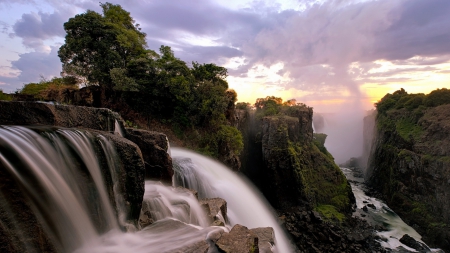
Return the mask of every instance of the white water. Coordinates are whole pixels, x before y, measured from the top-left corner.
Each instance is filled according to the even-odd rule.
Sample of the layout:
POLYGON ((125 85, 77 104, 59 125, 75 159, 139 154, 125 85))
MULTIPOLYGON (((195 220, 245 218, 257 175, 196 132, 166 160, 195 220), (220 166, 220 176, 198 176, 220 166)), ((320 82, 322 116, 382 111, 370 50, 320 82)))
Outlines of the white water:
MULTIPOLYGON (((32 210, 50 237, 60 239, 53 242, 59 252, 113 253, 130 252, 143 253, 175 251, 182 252, 192 244, 201 242, 209 244, 210 252, 215 252, 215 245, 208 238, 215 233, 222 231, 229 232, 229 227, 220 227, 210 226, 210 218, 206 216, 197 199, 188 191, 163 185, 158 182, 146 181, 143 208, 150 213, 155 222, 139 231, 130 224, 125 223, 124 203, 117 182, 117 155, 113 146, 106 138, 100 135, 95 137, 82 131, 61 129, 54 131, 38 129, 32 130, 22 127, 0 127, 0 166, 9 172, 29 194, 32 205, 32 210), (119 218, 111 205, 102 174, 94 147, 94 141, 101 146, 100 150, 105 156, 111 175, 114 198, 119 218), (119 224, 129 231, 138 231, 133 233, 121 231, 119 224), (99 216, 94 220, 93 213, 99 216), (86 184, 87 179, 90 183, 86 184)), ((24 243, 26 252, 37 252, 34 246, 25 242, 32 236, 19 229, 21 220, 8 205, 4 205, 7 212, 6 216, 12 226, 24 234, 19 236, 24 243)), ((8 203, 6 192, 0 192, 0 201, 8 203)), ((196 250, 197 244, 190 250, 196 250)))
MULTIPOLYGON (((199 194, 199 198, 204 197, 208 198, 213 197, 221 197, 227 201, 228 213, 228 217, 231 225, 237 224, 241 224, 249 228, 266 227, 273 227, 275 231, 277 252, 282 253, 293 252, 285 233, 278 223, 273 212, 265 199, 250 182, 239 176, 223 165, 211 159, 188 150, 177 148, 172 148, 172 156, 175 161, 182 162, 185 166, 180 166, 183 170, 184 177, 179 178, 175 175, 174 183, 188 186, 192 189, 197 190, 199 194), (185 159, 189 158, 192 162, 185 159)), ((178 168, 174 167, 175 171, 178 168)))
MULTIPOLYGON (((364 179, 354 177, 352 169, 345 168, 341 168, 344 173, 351 183, 352 190, 356 198, 357 210, 354 215, 366 220, 370 223, 383 227, 388 231, 380 231, 376 233, 385 240, 378 241, 385 248, 392 249, 394 252, 404 248, 402 252, 405 252, 405 249, 410 252, 417 252, 417 251, 403 244, 399 240, 403 235, 407 234, 415 239, 415 240, 425 244, 421 239, 421 235, 410 226, 408 225, 393 211, 382 201, 376 198, 367 196, 364 192, 364 179), (368 207, 368 212, 363 212, 362 207, 372 204, 377 208, 375 209, 368 207), (361 214, 366 216, 362 218, 361 214)), ((430 249, 434 252, 441 252, 441 249, 430 249)))
MULTIPOLYGON (((56 243, 66 251, 70 251, 82 244, 87 243, 98 237, 99 232, 90 216, 89 209, 99 209, 104 214, 103 219, 98 222, 108 229, 117 229, 117 221, 105 192, 105 187, 101 178, 97 159, 93 156, 94 152, 87 136, 80 131, 70 130, 59 130, 55 132, 47 132, 42 135, 47 135, 47 139, 31 130, 23 127, 6 127, 0 127, 0 143, 2 148, 14 152, 14 156, 6 157, 0 153, 0 161, 13 177, 17 179, 30 195, 33 205, 32 207, 38 217, 50 217, 52 223, 45 226, 51 228, 48 233, 55 235, 61 239, 56 243), (79 171, 74 167, 77 162, 73 156, 74 150, 91 175, 95 185, 95 189, 87 188, 76 180, 79 176, 79 171), (101 206, 97 207, 85 197, 89 198, 91 189, 96 192, 101 206), (15 167, 16 161, 20 161, 21 167, 15 167)), ((9 218, 15 219, 15 214, 11 213, 9 218)))

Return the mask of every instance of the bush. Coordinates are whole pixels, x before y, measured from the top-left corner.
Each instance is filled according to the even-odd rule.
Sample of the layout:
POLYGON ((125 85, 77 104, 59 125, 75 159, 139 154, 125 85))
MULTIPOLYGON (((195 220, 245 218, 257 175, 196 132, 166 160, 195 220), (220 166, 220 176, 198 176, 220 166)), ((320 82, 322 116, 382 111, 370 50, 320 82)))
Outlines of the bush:
POLYGON ((4 91, 0 90, 0 100, 12 101, 10 100, 12 100, 12 96, 8 94, 2 92, 4 91))
POLYGON ((440 105, 449 104, 450 104, 450 90, 445 88, 441 88, 443 89, 438 89, 433 91, 429 94, 426 96, 425 101, 424 100, 426 106, 431 107, 435 107, 440 105))

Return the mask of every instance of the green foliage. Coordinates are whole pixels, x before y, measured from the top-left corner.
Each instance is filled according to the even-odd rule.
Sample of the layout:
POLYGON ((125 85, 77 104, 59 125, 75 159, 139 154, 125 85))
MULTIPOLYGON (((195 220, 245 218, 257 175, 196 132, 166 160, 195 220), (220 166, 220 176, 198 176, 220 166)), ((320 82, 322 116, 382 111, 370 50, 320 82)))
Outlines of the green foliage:
POLYGON ((450 90, 445 88, 434 90, 430 94, 426 95, 421 93, 415 94, 408 94, 403 88, 397 91, 392 94, 386 94, 379 102, 375 104, 377 109, 380 114, 383 114, 392 109, 400 109, 405 108, 410 111, 417 109, 428 107, 434 107, 446 104, 450 104, 450 90))
POLYGON ((25 84, 18 94, 31 95, 38 99, 47 100, 53 100, 52 93, 59 92, 65 89, 78 89, 78 79, 70 76, 64 77, 55 77, 50 80, 45 80, 47 79, 41 77, 41 81, 38 83, 31 83, 25 84))
POLYGON ((63 25, 66 32, 65 43, 60 49, 58 54, 63 64, 63 71, 65 75, 84 79, 87 85, 100 85, 105 91, 106 98, 108 103, 123 103, 136 112, 149 122, 153 119, 157 119, 170 127, 178 137, 193 144, 191 145, 217 157, 221 146, 225 145, 238 154, 242 148, 242 137, 236 128, 227 125, 227 119, 230 115, 237 99, 236 91, 228 90, 227 75, 227 69, 212 63, 201 64, 193 61, 192 68, 176 57, 174 51, 168 46, 161 45, 158 52, 146 49, 145 35, 130 14, 119 5, 108 3, 101 3, 102 15, 90 10, 71 18, 63 25), (198 132, 194 135, 186 134, 190 132, 198 132))
POLYGON ((410 140, 416 140, 420 138, 423 132, 422 128, 415 122, 414 123, 412 119, 401 119, 396 122, 396 130, 401 137, 405 140, 409 141, 410 140))
POLYGON ((12 100, 12 96, 3 92, 4 91, 0 90, 0 100, 10 101, 12 100))
POLYGON ((443 89, 438 89, 433 91, 425 97, 425 105, 429 107, 435 107, 440 105, 449 104, 450 104, 450 90, 445 88, 441 88, 443 89))
POLYGON ((327 155, 329 154, 329 153, 324 145, 327 137, 327 135, 322 133, 314 133, 313 142, 319 149, 321 152, 327 155))
POLYGON ((342 222, 345 218, 345 216, 343 214, 336 210, 335 206, 331 205, 320 205, 315 208, 315 210, 318 212, 328 221, 339 220, 337 221, 342 222))
POLYGON ((250 103, 244 102, 240 102, 236 104, 236 109, 245 110, 249 110, 251 106, 250 103))
POLYGON ((63 72, 67 75, 85 78, 89 84, 98 84, 107 88, 112 88, 111 85, 110 71, 115 68, 125 68, 130 61, 141 57, 147 53, 146 48, 145 35, 134 22, 129 13, 122 9, 120 5, 115 5, 108 3, 100 4, 103 10, 103 15, 90 10, 85 13, 76 15, 63 25, 66 32, 65 44, 60 47, 58 54, 63 64, 63 72))

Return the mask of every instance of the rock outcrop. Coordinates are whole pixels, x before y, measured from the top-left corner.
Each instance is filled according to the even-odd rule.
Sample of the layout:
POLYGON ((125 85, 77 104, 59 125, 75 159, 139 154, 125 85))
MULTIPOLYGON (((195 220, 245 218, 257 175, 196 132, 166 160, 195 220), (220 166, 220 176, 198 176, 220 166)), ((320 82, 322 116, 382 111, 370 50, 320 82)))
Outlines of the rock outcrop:
MULTIPOLYGON (((310 212, 314 211, 317 215, 328 221, 318 231, 327 229, 329 222, 337 224, 350 215, 355 205, 355 199, 350 186, 342 172, 324 146, 326 135, 317 135, 313 134, 312 120, 313 112, 311 108, 305 106, 296 108, 290 108, 288 115, 278 115, 259 118, 251 111, 245 117, 249 122, 239 122, 239 129, 243 134, 245 146, 242 159, 243 165, 241 171, 249 177, 258 187, 269 201, 277 210, 280 216, 295 216, 295 208, 302 208, 310 212)), ((295 228, 301 231, 307 230, 310 225, 309 223, 301 223, 299 219, 295 219, 284 223, 289 233, 294 238, 299 235, 298 231, 290 228, 295 228)), ((298 248, 310 252, 314 252, 314 244, 320 244, 320 239, 304 246, 305 240, 293 240, 298 248)))
POLYGON ((172 166, 172 160, 168 152, 168 144, 167 135, 157 132, 136 129, 130 128, 126 128, 126 138, 137 144, 142 152, 145 163, 145 177, 149 179, 156 180, 160 181, 167 184, 172 184, 172 177, 174 173, 172 166))
POLYGON ((408 94, 403 90, 385 96, 378 106, 378 115, 376 120, 377 132, 372 148, 366 175, 366 179, 371 186, 380 193, 390 207, 423 236, 422 240, 432 247, 439 247, 446 251, 450 250, 450 190, 450 103, 438 106, 423 106, 433 103, 423 103, 421 99, 427 102, 425 95, 415 94, 408 94), (413 104, 405 103, 410 97, 412 102, 416 100, 424 104, 418 106, 413 104), (399 100, 393 100, 396 96, 399 100))
POLYGON ((50 103, 32 102, 12 102, 0 101, 0 124, 5 125, 37 125, 54 126, 70 128, 85 128, 103 131, 115 131, 116 120, 123 128, 123 120, 119 114, 108 109, 102 108, 81 107, 77 106, 59 105, 50 103))
POLYGON ((341 212, 351 213, 353 195, 350 187, 345 177, 321 143, 313 142, 312 121, 312 111, 306 111, 302 113, 298 113, 299 117, 282 116, 264 117, 262 121, 261 134, 262 158, 264 165, 260 172, 266 176, 263 192, 272 204, 277 208, 284 208, 297 205, 308 205, 312 208, 322 205, 331 205, 341 212))

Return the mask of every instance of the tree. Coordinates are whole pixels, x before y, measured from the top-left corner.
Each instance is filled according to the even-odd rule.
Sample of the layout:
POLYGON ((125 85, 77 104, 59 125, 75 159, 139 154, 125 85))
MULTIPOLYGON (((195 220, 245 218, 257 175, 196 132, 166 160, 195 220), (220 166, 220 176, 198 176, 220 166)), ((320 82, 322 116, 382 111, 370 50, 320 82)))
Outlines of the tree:
POLYGON ((111 78, 110 71, 115 68, 120 69, 125 69, 131 60, 144 56, 147 52, 145 38, 145 34, 141 32, 139 27, 134 21, 128 12, 122 9, 121 5, 115 5, 108 3, 100 4, 103 10, 103 16, 93 11, 89 10, 85 13, 77 15, 64 24, 64 28, 66 32, 65 43, 59 50, 58 54, 63 64, 63 73, 66 75, 85 77, 89 84, 96 84, 111 89, 113 85, 111 78))

